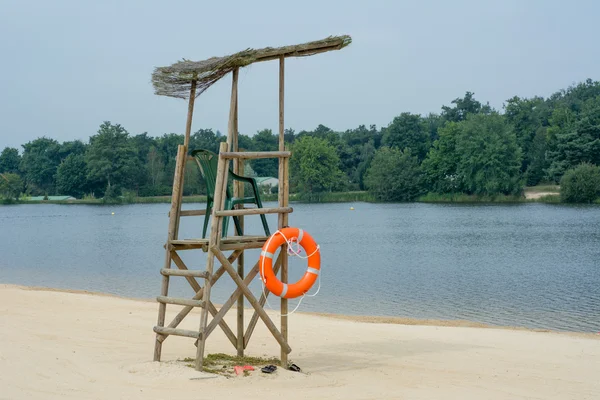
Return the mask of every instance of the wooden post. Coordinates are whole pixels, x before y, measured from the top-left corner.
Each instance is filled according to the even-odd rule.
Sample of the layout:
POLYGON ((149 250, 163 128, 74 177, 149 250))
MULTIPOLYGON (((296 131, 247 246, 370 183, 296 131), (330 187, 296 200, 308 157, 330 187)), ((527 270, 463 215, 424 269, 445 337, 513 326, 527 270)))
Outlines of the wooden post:
MULTIPOLYGON (((284 66, 285 58, 281 56, 279 62, 279 151, 285 151, 284 108, 284 66)), ((287 207, 288 203, 288 172, 286 167, 288 158, 279 157, 279 187, 278 193, 279 207, 287 207)), ((288 338, 288 300, 281 297, 281 333, 287 344, 288 338)), ((281 280, 284 284, 288 282, 288 263, 287 246, 283 246, 280 251, 283 253, 281 268, 281 280)), ((278 227, 280 229, 288 225, 288 213, 280 213, 278 217, 278 227)), ((286 369, 288 362, 288 352, 281 346, 281 365, 286 369)))
MULTIPOLYGON (((225 189, 224 184, 227 185, 227 173, 229 161, 219 156, 214 197, 214 205, 212 211, 212 218, 209 242, 209 249, 207 257, 207 271, 212 277, 214 266, 214 257, 213 249, 217 249, 220 241, 220 229, 222 218, 217 216, 216 212, 222 210, 225 199, 225 189)), ((201 312, 200 325, 199 329, 200 337, 197 348, 196 361, 196 370, 201 371, 202 369, 206 338, 204 334, 207 325, 208 315, 208 308, 204 307, 201 312)), ((210 300, 211 286, 211 281, 206 279, 203 294, 203 300, 207 305, 210 300)), ((219 151, 222 152, 226 150, 229 144, 221 142, 219 151)))
MULTIPOLYGON (((237 301, 237 355, 242 358, 244 354, 244 298, 243 293, 240 292, 237 301)), ((238 102, 237 85, 236 90, 234 116, 232 145, 232 151, 237 152, 239 151, 238 109, 238 102)), ((244 175, 244 159, 239 158, 234 160, 233 168, 235 173, 239 175, 244 175)), ((237 260, 237 269, 238 275, 242 278, 244 278, 244 252, 243 249, 237 260)), ((236 182, 234 186, 234 197, 243 197, 244 193, 244 182, 236 182)), ((238 233, 241 237, 244 235, 244 216, 239 216, 239 221, 242 231, 238 233)), ((238 205, 237 208, 243 208, 243 205, 238 205)), ((234 73, 237 74, 238 70, 236 69, 234 73)), ((237 81, 237 77, 233 79, 237 81)))
POLYGON ((193 115, 195 96, 197 81, 193 80, 191 83, 190 96, 189 94, 188 110, 185 135, 184 140, 184 145, 188 150, 191 131, 192 119, 193 115))
POLYGON ((185 155, 180 166, 182 172, 180 173, 179 180, 180 190, 176 200, 178 205, 177 212, 178 214, 175 227, 175 238, 178 237, 180 218, 179 220, 179 215, 181 208, 185 176, 185 170, 187 162, 187 155, 189 147, 189 142, 191 134, 191 130, 195 100, 195 96, 197 81, 193 80, 191 83, 188 105, 188 109, 185 132, 184 141, 185 155))
MULTIPOLYGON (((171 209, 169 215, 169 221, 164 268, 165 269, 170 269, 171 263, 170 241, 177 238, 177 228, 179 217, 180 204, 177 200, 181 189, 181 176, 182 170, 179 166, 185 163, 185 147, 179 144, 176 160, 176 165, 172 195, 171 209)), ((162 344, 161 335, 157 334, 156 339, 154 353, 154 361, 160 361, 161 356, 162 344)), ((164 327, 166 308, 166 303, 159 303, 159 309, 157 326, 164 327)), ((161 292, 161 296, 168 296, 169 275, 163 275, 162 279, 161 292)))
POLYGON ((232 86, 230 104, 230 111, 228 127, 228 131, 227 142, 228 146, 226 151, 231 151, 232 147, 233 147, 234 125, 236 125, 236 120, 235 116, 237 113, 237 92, 238 82, 239 68, 235 68, 232 73, 232 86))

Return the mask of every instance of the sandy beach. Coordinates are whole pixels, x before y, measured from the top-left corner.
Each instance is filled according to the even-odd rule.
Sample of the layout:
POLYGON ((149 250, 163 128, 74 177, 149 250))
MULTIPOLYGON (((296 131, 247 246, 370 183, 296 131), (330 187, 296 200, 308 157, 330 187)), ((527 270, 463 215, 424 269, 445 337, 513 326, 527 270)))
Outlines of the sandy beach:
MULTIPOLYGON (((196 354, 192 338, 170 337, 163 347, 163 363, 152 362, 157 304, 152 301, 133 300, 103 295, 78 293, 0 285, 0 314, 3 338, 0 342, 0 399, 206 399, 210 398, 233 399, 496 399, 600 399, 600 335, 563 333, 461 326, 437 326, 430 321, 427 325, 392 323, 298 313, 290 317, 291 360, 302 368, 302 373, 279 369, 271 376, 254 370, 249 376, 226 377, 197 372, 179 360, 196 354)), ((278 356, 279 348, 265 327, 259 324, 246 352, 253 356, 278 356)), ((215 331, 207 343, 207 353, 223 352, 234 355, 234 350, 223 334, 215 331)), ((183 328, 194 330, 198 314, 184 321, 183 328)), ((226 320, 233 325, 235 314, 231 313, 226 320)), ((168 318, 178 309, 171 306, 168 318)))

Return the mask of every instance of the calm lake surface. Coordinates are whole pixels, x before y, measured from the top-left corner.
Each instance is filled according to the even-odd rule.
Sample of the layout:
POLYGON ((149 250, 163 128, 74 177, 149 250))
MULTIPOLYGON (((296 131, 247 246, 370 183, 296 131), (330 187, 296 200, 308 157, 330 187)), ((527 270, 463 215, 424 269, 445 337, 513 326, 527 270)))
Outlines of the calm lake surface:
MULTIPOLYGON (((600 207, 533 204, 502 205, 344 204, 293 204, 294 213, 290 214, 290 225, 304 228, 318 241, 322 250, 322 282, 319 296, 305 298, 299 310, 350 314, 469 320, 492 324, 593 332, 600 331, 600 207)), ((97 291, 131 297, 152 298, 159 295, 167 229, 169 204, 117 206, 61 205, 28 205, 0 206, 0 282, 4 283, 97 291)), ((180 228, 180 238, 200 237, 203 217, 185 217, 180 228)), ((226 274, 213 289, 213 301, 224 302, 235 285, 226 274)), ((190 297, 194 294, 184 278, 171 278, 171 296, 190 297)), ((207 255, 199 249, 181 253, 190 268, 204 267, 207 255)), ((296 281, 304 272, 307 261, 293 257, 290 261, 290 281, 296 281)), ((247 234, 260 234, 259 216, 246 217, 247 234)), ((258 260, 259 250, 246 252, 247 270, 258 260)), ((257 297, 262 287, 256 278, 252 286, 257 297)), ((271 229, 276 228, 276 215, 268 215, 271 229)), ((204 208, 202 204, 184 204, 184 209, 204 208)), ((297 300, 290 300, 290 310, 296 305, 297 300)), ((278 308, 276 297, 271 304, 278 308)))

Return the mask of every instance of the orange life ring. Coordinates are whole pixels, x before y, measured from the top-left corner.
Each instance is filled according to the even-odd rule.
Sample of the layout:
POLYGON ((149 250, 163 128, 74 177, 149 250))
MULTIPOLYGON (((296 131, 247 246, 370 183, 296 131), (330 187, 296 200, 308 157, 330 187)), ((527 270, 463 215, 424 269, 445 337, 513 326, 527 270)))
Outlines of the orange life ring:
POLYGON ((320 254, 319 247, 311 236, 306 232, 301 229, 293 227, 286 227, 279 230, 272 235, 262 247, 259 263, 259 270, 262 280, 269 291, 278 296, 284 298, 295 298, 304 295, 312 286, 315 282, 320 272, 320 254), (303 277, 298 282, 291 284, 284 284, 277 278, 273 270, 273 258, 277 248, 286 243, 286 239, 289 241, 295 241, 302 247, 308 256, 308 267, 303 277))

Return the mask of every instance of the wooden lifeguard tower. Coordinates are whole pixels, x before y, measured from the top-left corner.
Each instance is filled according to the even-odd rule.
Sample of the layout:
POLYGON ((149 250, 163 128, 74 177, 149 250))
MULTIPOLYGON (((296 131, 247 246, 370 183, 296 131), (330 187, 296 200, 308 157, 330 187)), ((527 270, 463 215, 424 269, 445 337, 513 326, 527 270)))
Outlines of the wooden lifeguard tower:
MULTIPOLYGON (((167 67, 156 68, 151 77, 156 94, 189 100, 184 143, 178 147, 174 177, 164 266, 160 271, 162 278, 161 294, 156 298, 159 304, 154 355, 154 361, 160 361, 163 342, 171 335, 190 337, 196 339, 196 370, 202 370, 206 340, 218 325, 236 349, 238 355, 242 356, 259 318, 263 321, 281 347, 281 364, 286 366, 291 349, 288 343, 287 299, 281 299, 281 326, 280 331, 263 309, 268 293, 264 293, 259 300, 253 295, 248 286, 259 272, 258 260, 244 277, 244 249, 261 249, 268 237, 239 235, 231 237, 222 237, 222 217, 239 217, 243 229, 243 215, 278 213, 278 228, 286 226, 292 208, 288 207, 289 186, 288 163, 291 153, 285 149, 284 136, 284 68, 285 58, 307 56, 344 48, 352 42, 350 36, 336 36, 303 44, 276 48, 248 49, 229 56, 211 58, 198 62, 184 60, 167 67), (211 211, 211 226, 209 239, 180 240, 178 236, 180 217, 205 215, 206 210, 181 210, 185 165, 188 159, 189 144, 195 99, 212 85, 231 72, 232 84, 227 139, 220 147, 214 197, 214 206, 211 211), (238 81, 239 69, 253 63, 279 59, 279 150, 269 152, 240 152, 238 148, 238 81), (229 164, 233 161, 233 173, 242 173, 244 159, 279 158, 278 208, 240 208, 232 210, 224 210, 225 194, 228 180, 229 164), (211 288, 226 272, 238 286, 219 310, 211 301, 211 288), (169 296, 169 277, 185 277, 196 294, 191 298, 177 298, 169 296), (178 252, 199 249, 207 253, 206 269, 201 270, 188 269, 178 252), (176 328, 194 307, 202 307, 198 330, 187 330, 176 328), (231 329, 223 317, 237 302, 237 335, 231 329), (166 304, 184 306, 169 325, 165 326, 166 304), (248 326, 244 327, 244 295, 255 310, 248 326), (215 271, 215 257, 221 266, 215 271), (224 255, 225 251, 233 251, 229 256, 224 255), (209 312, 213 316, 209 324, 208 317, 209 312), (200 284, 197 279, 204 279, 204 285, 200 284), (232 265, 237 260, 237 269, 232 265), (173 262, 177 268, 171 268, 173 262)), ((273 268, 276 275, 280 269, 280 281, 287 283, 287 251, 281 251, 273 268)), ((237 182, 234 187, 234 197, 243 196, 243 184, 237 182)))

